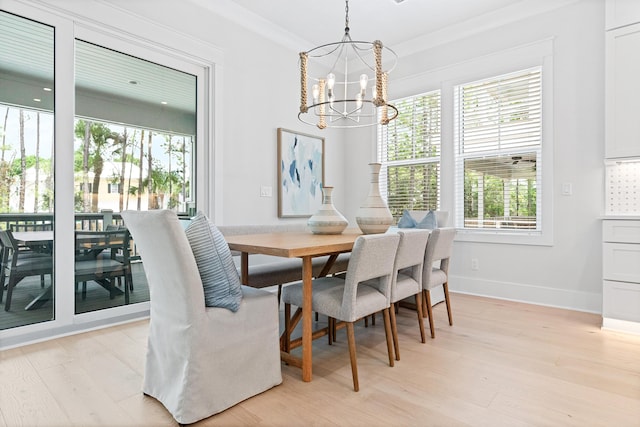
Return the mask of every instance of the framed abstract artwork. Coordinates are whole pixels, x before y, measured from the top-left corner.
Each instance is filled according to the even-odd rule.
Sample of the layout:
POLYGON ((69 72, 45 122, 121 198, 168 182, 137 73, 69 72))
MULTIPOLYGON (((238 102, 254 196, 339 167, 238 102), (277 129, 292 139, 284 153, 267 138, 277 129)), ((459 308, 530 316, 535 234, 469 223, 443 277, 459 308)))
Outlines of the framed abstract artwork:
POLYGON ((278 217, 310 217, 322 206, 322 193, 321 188, 324 181, 324 138, 279 128, 277 132, 278 186, 278 217))

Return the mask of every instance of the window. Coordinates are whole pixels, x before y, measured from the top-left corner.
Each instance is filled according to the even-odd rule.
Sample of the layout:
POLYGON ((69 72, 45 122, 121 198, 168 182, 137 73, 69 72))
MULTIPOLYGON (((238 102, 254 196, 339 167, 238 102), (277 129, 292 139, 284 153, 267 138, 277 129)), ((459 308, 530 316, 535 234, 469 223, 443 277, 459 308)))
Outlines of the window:
POLYGON ((398 117, 386 126, 379 126, 378 145, 378 157, 382 165, 380 175, 380 187, 382 195, 386 199, 393 216, 397 219, 401 216, 404 209, 421 210, 438 209, 440 200, 440 116, 441 112, 440 91, 435 91, 391 102, 398 108, 398 117))
POLYGON ((119 184, 117 183, 109 183, 108 186, 108 193, 113 194, 119 194, 119 184))
POLYGON ((541 211, 542 107, 541 68, 537 67, 480 81, 455 86, 456 128, 457 153, 456 158, 457 184, 456 207, 456 227, 468 229, 492 229, 541 232, 541 211))

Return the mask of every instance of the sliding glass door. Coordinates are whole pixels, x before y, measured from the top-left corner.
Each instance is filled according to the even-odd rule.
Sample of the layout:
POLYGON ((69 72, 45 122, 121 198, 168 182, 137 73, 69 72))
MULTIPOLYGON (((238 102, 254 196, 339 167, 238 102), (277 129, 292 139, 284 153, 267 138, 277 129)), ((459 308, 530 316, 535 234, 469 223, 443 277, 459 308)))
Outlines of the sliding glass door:
POLYGON ((75 96, 74 185, 76 245, 76 288, 75 313, 81 313, 148 301, 149 294, 142 265, 135 250, 135 242, 124 239, 116 232, 124 227, 119 214, 122 210, 171 209, 181 214, 191 213, 195 208, 194 146, 196 131, 196 76, 83 40, 75 40, 75 96), (112 246, 106 241, 118 238, 119 246, 112 246))
POLYGON ((210 204, 213 172, 211 148, 212 132, 209 114, 213 63, 202 61, 199 56, 139 40, 122 29, 84 23, 20 2, 6 0, 0 13, 0 269, 2 297, 0 301, 0 348, 51 336, 138 318, 149 313, 149 295, 142 261, 119 213, 124 210, 170 209, 181 215, 192 215, 200 205, 205 211, 210 204))
POLYGON ((51 301, 54 290, 53 264, 54 180, 54 27, 5 12, 0 10, 0 107, 0 229, 1 281, 0 330, 53 320, 55 316, 54 306, 51 301))

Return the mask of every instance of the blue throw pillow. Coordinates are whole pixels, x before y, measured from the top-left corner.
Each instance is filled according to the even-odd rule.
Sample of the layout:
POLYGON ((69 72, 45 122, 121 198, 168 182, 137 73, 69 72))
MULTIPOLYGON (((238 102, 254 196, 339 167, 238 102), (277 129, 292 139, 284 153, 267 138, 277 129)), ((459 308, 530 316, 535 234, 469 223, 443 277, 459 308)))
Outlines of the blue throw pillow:
POLYGON ((185 231, 195 258, 203 285, 206 307, 223 307, 235 312, 239 309, 242 298, 241 282, 229 248, 222 234, 217 228, 202 212, 198 212, 185 231))
POLYGON ((412 218, 409 212, 405 209, 402 216, 398 222, 398 225, 397 223, 398 228, 415 228, 417 225, 416 221, 412 218))
POLYGON ((437 219, 436 212, 432 210, 430 210, 421 221, 417 224, 417 228, 426 229, 433 229, 437 228, 437 219))

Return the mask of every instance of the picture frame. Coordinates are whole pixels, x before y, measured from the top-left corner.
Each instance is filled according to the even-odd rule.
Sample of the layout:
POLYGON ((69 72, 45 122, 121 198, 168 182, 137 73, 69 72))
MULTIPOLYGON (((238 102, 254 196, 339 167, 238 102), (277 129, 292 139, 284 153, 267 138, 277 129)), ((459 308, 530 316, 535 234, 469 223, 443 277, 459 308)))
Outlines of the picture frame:
POLYGON ((311 217, 322 206, 322 193, 321 189, 324 182, 324 150, 325 138, 285 129, 278 127, 277 132, 278 190, 278 217, 282 218, 303 217, 311 217))

